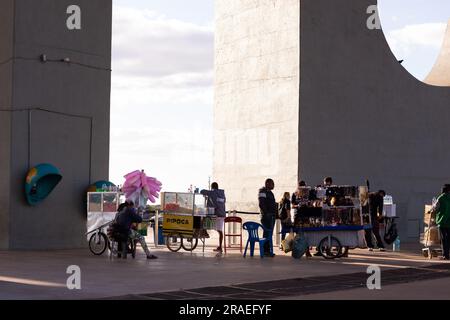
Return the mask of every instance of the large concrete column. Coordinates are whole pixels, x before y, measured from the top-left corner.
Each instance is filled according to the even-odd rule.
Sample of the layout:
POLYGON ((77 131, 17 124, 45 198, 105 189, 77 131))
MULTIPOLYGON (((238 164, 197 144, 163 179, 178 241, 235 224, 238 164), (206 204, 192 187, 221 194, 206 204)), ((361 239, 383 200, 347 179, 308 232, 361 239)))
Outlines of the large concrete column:
POLYGON ((214 178, 224 185, 232 202, 230 209, 257 210, 256 190, 269 175, 275 179, 277 196, 286 191, 293 192, 297 179, 303 179, 313 186, 320 183, 325 176, 332 176, 337 184, 363 184, 369 178, 373 190, 383 188, 395 198, 400 221, 401 240, 417 241, 422 228, 424 206, 439 192, 442 184, 450 181, 450 145, 448 137, 448 120, 450 116, 450 88, 442 86, 448 85, 448 39, 433 74, 439 76, 438 86, 431 86, 416 79, 401 66, 392 53, 381 30, 367 28, 367 7, 378 4, 376 0, 281 0, 237 1, 219 0, 216 6, 217 11, 215 125, 216 132, 214 166, 214 178), (258 155, 237 162, 241 153, 258 155), (250 140, 257 143, 247 144, 247 132, 254 133, 250 140))
POLYGON ((214 127, 215 131, 214 150, 214 179, 227 191, 227 207, 231 209, 258 211, 256 204, 258 189, 263 186, 266 178, 273 178, 276 184, 277 198, 281 196, 281 191, 293 191, 297 185, 298 162, 298 117, 299 79, 299 0, 260 1, 218 0, 216 4, 216 38, 214 127))
POLYGON ((0 5, 0 164, 0 249, 46 249, 84 247, 86 243, 84 235, 85 231, 86 213, 84 205, 84 191, 91 181, 108 178, 109 150, 109 131, 112 4, 110 0, 1 0, 0 5), (52 164, 59 168, 63 176, 62 181, 44 202, 34 208, 26 204, 23 187, 26 174, 30 167, 44 162, 52 164), (73 5, 80 7, 81 28, 77 29, 76 19, 67 21, 77 11, 66 11, 73 5), (44 63, 40 58, 43 54, 46 58, 44 63))

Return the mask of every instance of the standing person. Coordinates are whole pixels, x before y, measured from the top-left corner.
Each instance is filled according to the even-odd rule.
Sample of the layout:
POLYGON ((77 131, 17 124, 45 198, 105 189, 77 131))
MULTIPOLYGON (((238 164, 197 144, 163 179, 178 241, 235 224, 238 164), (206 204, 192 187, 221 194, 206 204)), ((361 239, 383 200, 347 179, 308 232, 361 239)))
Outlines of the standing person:
POLYGON ((299 182, 298 185, 297 189, 292 193, 291 204, 297 203, 297 196, 299 188, 304 187, 306 187, 306 182, 302 180, 302 181, 299 182))
MULTIPOLYGON (((272 192, 275 186, 273 179, 267 179, 265 182, 265 186, 259 190, 258 196, 259 206, 261 214, 261 224, 269 231, 264 231, 263 237, 268 238, 273 235, 273 231, 275 223, 275 219, 277 214, 278 205, 277 204, 273 193, 272 192)), ((264 246, 264 251, 266 256, 274 257, 276 255, 270 252, 270 245, 267 241, 264 246)))
POLYGON ((332 186, 333 185, 333 181, 332 177, 327 177, 325 178, 324 178, 323 182, 323 186, 326 187, 332 186))
POLYGON ((216 221, 216 230, 219 234, 219 246, 213 251, 222 253, 222 244, 223 238, 224 222, 226 215, 226 211, 225 207, 226 199, 224 190, 220 189, 217 182, 213 182, 211 185, 211 190, 201 190, 201 194, 207 197, 207 207, 211 207, 215 209, 215 215, 217 216, 216 221))
POLYGON ((289 192, 285 192, 282 198, 279 203, 279 215, 278 217, 280 220, 282 228, 282 238, 281 236, 282 241, 285 240, 287 230, 289 230, 292 226, 291 214, 290 213, 291 207, 290 196, 289 192))
MULTIPOLYGON (((151 254, 145 241, 144 237, 136 231, 132 229, 132 223, 142 223, 142 217, 136 213, 133 201, 127 201, 125 206, 121 206, 122 210, 118 212, 115 220, 121 230, 130 238, 138 241, 141 245, 146 254, 147 259, 156 259, 157 257, 151 254)), ((126 242, 121 245, 122 252, 121 255, 124 260, 127 256, 127 244, 126 242)))
POLYGON ((374 234, 376 239, 377 245, 380 251, 386 251, 383 242, 379 233, 379 221, 383 214, 383 210, 384 198, 386 194, 384 190, 380 190, 377 192, 369 193, 369 213, 371 218, 372 228, 371 230, 366 230, 365 235, 366 240, 369 251, 373 251, 374 245, 372 239, 372 233, 374 234))
POLYGON ((442 193, 438 198, 434 206, 431 211, 432 213, 436 213, 436 222, 439 228, 441 234, 443 255, 440 259, 445 260, 450 260, 449 252, 450 250, 450 184, 446 184, 443 188, 442 193))

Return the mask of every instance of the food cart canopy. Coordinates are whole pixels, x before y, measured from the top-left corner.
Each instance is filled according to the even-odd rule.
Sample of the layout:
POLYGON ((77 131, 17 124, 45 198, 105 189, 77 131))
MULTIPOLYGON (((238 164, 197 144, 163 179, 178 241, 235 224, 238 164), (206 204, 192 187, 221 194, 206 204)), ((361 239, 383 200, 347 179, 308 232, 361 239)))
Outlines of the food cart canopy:
POLYGON ((102 189, 105 184, 107 188, 111 186, 115 187, 116 185, 113 183, 109 181, 104 180, 100 180, 96 182, 89 186, 88 191, 89 192, 95 192, 100 189, 102 189))
POLYGON ((40 164, 30 169, 26 177, 25 186, 25 191, 27 202, 31 205, 36 205, 44 200, 52 191, 61 180, 62 176, 59 171, 56 167, 50 164, 40 164))

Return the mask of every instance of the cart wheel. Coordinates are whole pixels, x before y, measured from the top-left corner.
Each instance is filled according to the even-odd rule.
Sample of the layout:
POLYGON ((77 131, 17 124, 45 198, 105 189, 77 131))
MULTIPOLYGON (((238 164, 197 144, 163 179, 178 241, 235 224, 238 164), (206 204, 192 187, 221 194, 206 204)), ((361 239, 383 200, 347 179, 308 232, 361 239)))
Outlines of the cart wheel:
POLYGON ((337 258, 342 255, 342 246, 340 242, 336 237, 330 236, 331 237, 326 237, 321 240, 318 247, 319 251, 325 259, 333 259, 337 258))
POLYGON ((176 252, 180 250, 182 245, 182 235, 177 233, 171 233, 173 234, 169 234, 166 238, 166 244, 168 249, 173 252, 176 252))
POLYGON ((89 248, 91 252, 95 255, 102 255, 105 251, 108 245, 108 241, 107 237, 104 233, 100 232, 95 232, 97 233, 92 234, 89 240, 89 248))
POLYGON ((182 246, 184 250, 188 251, 192 251, 197 247, 198 243, 198 238, 194 237, 192 238, 182 238, 182 246), (192 249, 191 246, 191 241, 192 243, 192 249))

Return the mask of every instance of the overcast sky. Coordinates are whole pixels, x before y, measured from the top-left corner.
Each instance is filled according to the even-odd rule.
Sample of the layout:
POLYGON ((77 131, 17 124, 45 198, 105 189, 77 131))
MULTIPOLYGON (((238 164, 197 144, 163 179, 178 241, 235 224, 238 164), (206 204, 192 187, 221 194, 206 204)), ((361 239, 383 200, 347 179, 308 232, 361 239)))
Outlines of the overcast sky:
MULTIPOLYGON (((111 128, 110 179, 117 184, 123 184, 123 175, 133 170, 142 169, 162 182, 165 190, 186 191, 190 184, 205 188, 212 170, 213 47, 214 35, 214 9, 213 0, 114 0, 113 33, 113 62, 111 128)), ((396 57, 405 60, 403 65, 417 78, 424 79, 436 59, 444 34, 446 24, 450 17, 450 0, 379 0, 380 15, 384 32, 396 57)))

